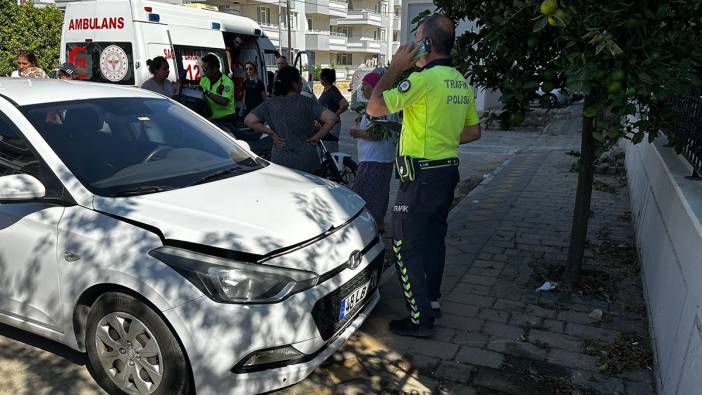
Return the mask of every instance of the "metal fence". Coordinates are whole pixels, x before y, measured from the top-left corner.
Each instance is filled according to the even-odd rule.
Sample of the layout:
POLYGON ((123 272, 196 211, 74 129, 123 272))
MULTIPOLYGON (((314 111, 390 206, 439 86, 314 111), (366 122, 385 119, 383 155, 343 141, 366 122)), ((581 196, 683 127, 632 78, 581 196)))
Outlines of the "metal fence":
POLYGON ((702 100, 700 94, 696 94, 692 96, 680 96, 672 97, 667 99, 668 108, 671 112, 673 116, 672 121, 664 131, 671 140, 671 144, 689 161, 693 168, 693 177, 698 178, 702 176, 702 100))

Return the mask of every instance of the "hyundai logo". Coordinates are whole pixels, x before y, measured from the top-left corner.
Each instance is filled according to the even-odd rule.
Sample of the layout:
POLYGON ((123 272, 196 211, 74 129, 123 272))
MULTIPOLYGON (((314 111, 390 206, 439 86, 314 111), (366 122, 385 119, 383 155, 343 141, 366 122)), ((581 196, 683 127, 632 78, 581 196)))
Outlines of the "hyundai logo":
POLYGON ((363 256, 362 252, 358 250, 356 250, 351 253, 347 262, 349 268, 353 270, 357 268, 361 263, 363 256))

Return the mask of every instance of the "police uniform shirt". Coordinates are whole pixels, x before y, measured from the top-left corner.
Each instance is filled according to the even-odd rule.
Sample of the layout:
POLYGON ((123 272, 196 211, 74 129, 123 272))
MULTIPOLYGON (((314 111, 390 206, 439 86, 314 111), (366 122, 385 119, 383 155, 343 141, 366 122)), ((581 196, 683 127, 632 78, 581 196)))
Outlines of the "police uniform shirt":
POLYGON ((449 59, 438 59, 428 64, 423 68, 413 73, 395 88, 384 92, 384 101, 390 113, 394 113, 404 110, 399 152, 400 156, 409 156, 413 158, 435 160, 456 158, 461 135, 464 127, 479 124, 479 118, 475 107, 473 91, 469 83, 455 68, 451 67, 449 59))
POLYGON ((208 77, 202 77, 199 84, 204 92, 210 91, 213 93, 228 99, 228 104, 222 105, 218 104, 208 97, 206 95, 206 100, 212 112, 212 118, 217 119, 222 118, 235 113, 234 104, 234 82, 226 75, 222 74, 220 79, 211 87, 211 82, 208 77))

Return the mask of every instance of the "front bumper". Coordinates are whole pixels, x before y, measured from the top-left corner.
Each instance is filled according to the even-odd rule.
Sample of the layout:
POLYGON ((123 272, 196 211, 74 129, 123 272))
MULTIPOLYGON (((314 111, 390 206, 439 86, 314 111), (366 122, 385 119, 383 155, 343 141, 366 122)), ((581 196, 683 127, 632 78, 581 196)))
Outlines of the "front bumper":
POLYGON ((377 288, 383 263, 383 244, 379 243, 365 253, 362 264, 354 270, 346 269, 310 290, 292 296, 281 303, 262 305, 219 304, 205 297, 165 312, 166 317, 173 325, 189 357, 198 394, 251 394, 275 390, 301 381, 334 352, 360 327, 379 300, 377 288), (288 345, 305 355, 301 358, 258 371, 237 368, 253 353, 261 350, 288 345), (338 323, 339 301, 358 286, 372 278, 372 290, 348 318, 338 323))

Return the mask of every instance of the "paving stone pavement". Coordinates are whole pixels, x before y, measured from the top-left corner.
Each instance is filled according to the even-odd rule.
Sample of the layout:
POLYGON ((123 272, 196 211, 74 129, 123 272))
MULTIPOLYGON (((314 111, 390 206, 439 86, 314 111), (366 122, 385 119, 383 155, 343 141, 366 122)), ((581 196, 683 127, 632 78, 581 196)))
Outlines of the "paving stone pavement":
MULTIPOLYGON (((636 274, 620 285, 619 298, 607 299, 556 293, 535 293, 541 281, 535 274, 545 267, 565 263, 568 245, 577 174, 569 171, 573 158, 565 153, 579 147, 580 127, 577 117, 555 120, 536 140, 501 166, 487 183, 481 184, 451 212, 447 243, 447 259, 442 290, 442 317, 437 322, 437 332, 432 339, 411 339, 394 336, 386 329, 387 321, 407 314, 400 289, 390 268, 381 289, 381 302, 367 322, 345 347, 304 382, 279 392, 284 394, 333 393, 355 394, 366 393, 517 394, 594 393, 655 394, 651 370, 635 369, 613 376, 605 375, 597 358, 584 351, 587 343, 611 344, 623 333, 637 333, 649 339, 640 279, 636 274), (600 323, 588 316, 593 309, 601 309, 607 318, 600 323)), ((619 176, 600 179, 615 186, 615 193, 594 190, 588 240, 593 245, 612 243, 633 246, 634 236, 628 212, 629 202, 625 184, 619 176)), ((590 247, 586 269, 595 267, 598 261, 590 247)))
MULTIPOLYGON (((404 302, 392 270, 387 271, 381 291, 381 302, 363 327, 341 350, 303 382, 279 392, 283 394, 370 394, 374 393, 443 394, 550 394, 589 390, 601 393, 654 394, 651 372, 644 369, 626 371, 613 377, 602 374, 598 360, 584 351, 584 345, 591 339, 604 344, 615 342, 621 333, 646 334, 647 326, 639 277, 635 277, 622 284, 616 298, 609 302, 591 297, 536 293, 535 273, 548 264, 562 264, 566 257, 577 174, 568 171, 573 160, 566 152, 579 146, 579 125, 576 119, 560 117, 540 133, 527 133, 517 138, 534 140, 529 144, 520 144, 517 152, 497 153, 510 158, 451 212, 442 303, 443 317, 437 321, 437 331, 433 339, 423 340, 397 337, 387 332, 387 321, 405 315, 404 302), (608 319, 595 324, 589 315, 593 308, 602 309, 608 319)), ((85 367, 85 356, 54 343, 0 325, 0 394, 94 394, 100 392, 85 367)), ((610 177, 602 180, 615 186, 616 194, 595 190, 589 238, 592 243, 634 244, 625 185, 610 177)), ((508 139, 513 135, 501 134, 508 139)))

